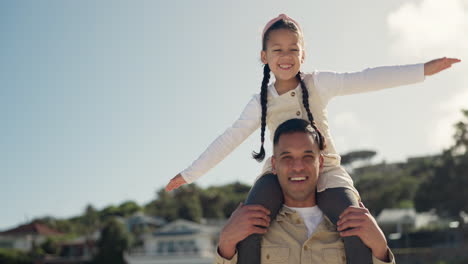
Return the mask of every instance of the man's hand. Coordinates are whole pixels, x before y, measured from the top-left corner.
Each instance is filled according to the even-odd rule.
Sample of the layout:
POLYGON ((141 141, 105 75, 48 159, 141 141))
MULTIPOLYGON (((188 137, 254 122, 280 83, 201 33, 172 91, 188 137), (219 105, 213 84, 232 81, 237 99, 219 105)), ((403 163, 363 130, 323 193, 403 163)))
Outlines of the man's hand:
POLYGON ((460 59, 452 58, 448 58, 444 57, 444 58, 435 59, 428 62, 424 64, 424 74, 425 76, 429 76, 435 74, 452 66, 452 64, 457 63, 461 61, 460 59))
POLYGON ((270 216, 269 218, 270 211, 261 205, 243 205, 242 202, 232 214, 224 227, 221 231, 219 239, 218 251, 221 256, 226 259, 232 259, 236 252, 236 244, 252 234, 263 234, 267 232, 266 226, 267 228, 270 223, 270 216))
POLYGON ((165 188, 166 191, 168 192, 178 188, 182 185, 187 183, 180 173, 170 180, 170 181, 165 188))
POLYGON ((377 258, 385 262, 389 261, 387 242, 385 236, 373 217, 360 201, 360 207, 350 206, 340 215, 340 219, 337 223, 340 234, 342 237, 357 236, 362 240, 365 245, 371 249, 373 255, 377 258))

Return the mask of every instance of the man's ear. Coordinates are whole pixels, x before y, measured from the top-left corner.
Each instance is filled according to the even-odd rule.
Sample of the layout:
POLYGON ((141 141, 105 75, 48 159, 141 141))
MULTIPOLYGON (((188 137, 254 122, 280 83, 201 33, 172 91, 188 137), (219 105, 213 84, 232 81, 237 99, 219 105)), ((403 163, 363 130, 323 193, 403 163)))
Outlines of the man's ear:
POLYGON ((276 160, 274 156, 271 157, 272 172, 274 174, 276 174, 276 170, 275 166, 276 164, 276 160))
POLYGON ((324 159, 322 154, 320 154, 319 159, 319 169, 322 170, 323 166, 324 159))
POLYGON ((263 64, 268 64, 266 56, 266 52, 262 50, 261 53, 261 60, 263 64))
POLYGON ((301 60, 301 64, 303 64, 305 62, 306 52, 303 48, 303 50, 301 60))

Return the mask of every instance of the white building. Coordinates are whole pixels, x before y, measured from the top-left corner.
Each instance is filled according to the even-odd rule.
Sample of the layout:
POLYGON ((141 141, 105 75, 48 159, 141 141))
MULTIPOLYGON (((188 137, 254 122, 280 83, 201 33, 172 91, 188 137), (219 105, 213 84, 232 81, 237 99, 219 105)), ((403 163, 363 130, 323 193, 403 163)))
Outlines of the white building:
POLYGON ((222 226, 220 223, 210 225, 197 223, 185 220, 176 220, 162 227, 155 233, 145 235, 143 248, 139 250, 131 250, 125 257, 129 264, 183 264, 187 263, 194 264, 207 264, 213 262, 219 233, 222 226))
POLYGON ((402 209, 394 208, 389 209, 385 209, 380 213, 376 219, 379 225, 387 234, 398 233, 400 234, 414 229, 418 229, 429 225, 434 224, 440 221, 439 217, 436 215, 435 211, 431 211, 418 213, 412 208, 402 209))

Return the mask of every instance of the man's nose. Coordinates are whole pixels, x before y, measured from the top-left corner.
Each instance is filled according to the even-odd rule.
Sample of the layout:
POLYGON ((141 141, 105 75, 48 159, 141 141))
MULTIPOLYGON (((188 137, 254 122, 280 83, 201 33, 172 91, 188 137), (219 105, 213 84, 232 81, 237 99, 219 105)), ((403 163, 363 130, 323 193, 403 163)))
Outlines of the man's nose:
POLYGON ((303 161, 301 158, 297 158, 293 160, 292 169, 296 171, 300 171, 303 170, 304 166, 303 161))

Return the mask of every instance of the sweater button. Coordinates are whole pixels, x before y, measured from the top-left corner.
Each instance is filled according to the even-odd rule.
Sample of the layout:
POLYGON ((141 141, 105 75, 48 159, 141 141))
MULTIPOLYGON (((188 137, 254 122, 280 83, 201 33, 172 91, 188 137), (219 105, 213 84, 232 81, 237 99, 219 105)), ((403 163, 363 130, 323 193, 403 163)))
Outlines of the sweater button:
POLYGON ((300 116, 301 112, 299 111, 297 111, 296 114, 298 116, 300 116))
POLYGON ((294 97, 295 96, 295 92, 293 92, 295 91, 291 92, 291 96, 294 97))

